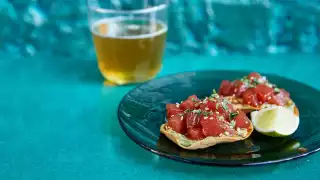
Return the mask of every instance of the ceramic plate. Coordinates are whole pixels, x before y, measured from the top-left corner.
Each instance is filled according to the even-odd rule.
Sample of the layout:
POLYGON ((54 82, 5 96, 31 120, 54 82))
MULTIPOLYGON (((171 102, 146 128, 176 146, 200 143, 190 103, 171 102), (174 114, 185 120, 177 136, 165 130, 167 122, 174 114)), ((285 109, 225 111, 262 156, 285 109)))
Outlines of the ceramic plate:
POLYGON ((272 82, 280 86, 290 92, 292 98, 295 102, 300 112, 300 124, 298 129, 292 136, 284 138, 273 138, 265 136, 255 132, 248 139, 234 143, 216 145, 216 146, 201 150, 190 151, 180 148, 160 133, 159 128, 166 121, 165 116, 166 112, 165 105, 168 103, 175 103, 185 99, 190 95, 194 94, 201 98, 211 95, 212 89, 218 89, 221 81, 226 79, 231 80, 247 75, 250 72, 218 71, 203 71, 199 72, 190 72, 171 75, 150 81, 134 89, 123 98, 119 105, 118 112, 118 116, 120 124, 125 133, 136 143, 142 147, 156 154, 172 159, 190 163, 206 165, 226 165, 230 166, 243 165, 256 165, 280 162, 290 160, 317 152, 320 148, 320 104, 318 101, 320 98, 320 92, 311 87, 293 80, 269 74, 263 74, 272 82))

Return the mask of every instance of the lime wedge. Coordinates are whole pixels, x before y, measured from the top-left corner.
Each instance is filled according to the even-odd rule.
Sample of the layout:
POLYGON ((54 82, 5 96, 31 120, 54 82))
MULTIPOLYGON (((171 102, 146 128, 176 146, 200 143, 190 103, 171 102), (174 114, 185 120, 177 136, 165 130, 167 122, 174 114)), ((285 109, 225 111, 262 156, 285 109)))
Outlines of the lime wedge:
POLYGON ((262 109, 259 111, 255 111, 251 113, 251 119, 255 130, 265 135, 275 137, 280 137, 292 135, 298 128, 299 124, 299 117, 294 114, 290 109, 284 107, 278 106, 262 109))

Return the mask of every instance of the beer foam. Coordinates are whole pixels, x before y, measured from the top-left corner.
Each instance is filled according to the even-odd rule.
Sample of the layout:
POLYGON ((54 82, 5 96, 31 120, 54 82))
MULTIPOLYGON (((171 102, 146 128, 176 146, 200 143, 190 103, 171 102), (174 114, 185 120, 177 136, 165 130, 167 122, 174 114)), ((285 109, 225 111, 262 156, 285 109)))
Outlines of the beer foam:
MULTIPOLYGON (((103 37, 115 38, 122 39, 141 39, 148 38, 152 37, 157 36, 166 32, 167 32, 167 28, 168 29, 166 24, 159 20, 154 21, 158 24, 161 25, 162 28, 154 32, 147 34, 136 35, 128 36, 121 36, 116 35, 117 28, 119 28, 115 22, 120 22, 128 20, 132 21, 133 20, 150 21, 149 19, 139 18, 133 18, 133 19, 122 17, 118 17, 114 18, 107 18, 99 20, 93 23, 93 24, 90 29, 92 33, 98 36, 103 37), (107 34, 104 34, 104 35, 99 32, 97 32, 97 27, 98 27, 103 24, 107 24, 108 26, 108 30, 107 34)), ((140 25, 136 25, 132 24, 131 26, 130 24, 130 29, 135 30, 137 30, 139 26, 140 25)))

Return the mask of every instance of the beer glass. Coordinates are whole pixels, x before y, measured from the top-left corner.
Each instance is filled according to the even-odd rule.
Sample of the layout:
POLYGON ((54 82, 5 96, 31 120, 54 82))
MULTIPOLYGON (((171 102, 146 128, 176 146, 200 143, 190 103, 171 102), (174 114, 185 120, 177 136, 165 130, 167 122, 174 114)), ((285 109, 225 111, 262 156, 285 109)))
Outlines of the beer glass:
POLYGON ((98 66, 103 77, 108 81, 119 85, 123 84, 143 82, 150 79, 154 78, 161 69, 167 32, 167 12, 168 0, 116 0, 87 0, 88 6, 88 16, 91 34, 92 34, 98 62, 98 66))

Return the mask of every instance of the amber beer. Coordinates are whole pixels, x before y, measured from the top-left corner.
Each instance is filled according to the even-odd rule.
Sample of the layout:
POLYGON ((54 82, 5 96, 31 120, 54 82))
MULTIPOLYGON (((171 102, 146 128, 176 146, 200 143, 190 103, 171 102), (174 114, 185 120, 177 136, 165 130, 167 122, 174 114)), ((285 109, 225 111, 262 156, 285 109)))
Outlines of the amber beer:
POLYGON ((122 84, 146 81, 147 80, 153 78, 161 70, 162 64, 162 57, 164 52, 167 29, 166 25, 160 21, 154 21, 139 19, 117 18, 119 19, 103 19, 95 22, 91 28, 91 31, 93 35, 93 40, 95 45, 99 68, 102 74, 107 80, 118 84, 122 84))

